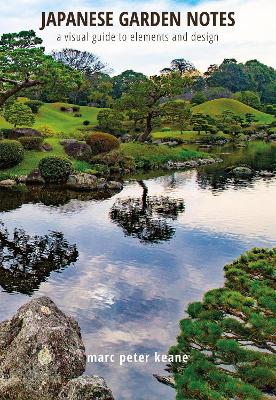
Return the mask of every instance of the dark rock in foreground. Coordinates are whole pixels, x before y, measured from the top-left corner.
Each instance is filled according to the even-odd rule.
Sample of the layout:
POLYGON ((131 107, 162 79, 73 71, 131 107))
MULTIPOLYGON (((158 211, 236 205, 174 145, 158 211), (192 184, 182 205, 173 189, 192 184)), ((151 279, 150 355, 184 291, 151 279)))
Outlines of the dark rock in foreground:
POLYGON ((107 387, 103 379, 98 377, 81 377, 85 369, 86 359, 84 346, 81 337, 80 329, 76 321, 72 318, 67 316, 46 296, 33 300, 20 308, 11 320, 0 323, 0 398, 7 400, 43 400, 66 399, 76 400, 80 399, 89 400, 113 400, 112 393, 107 387))

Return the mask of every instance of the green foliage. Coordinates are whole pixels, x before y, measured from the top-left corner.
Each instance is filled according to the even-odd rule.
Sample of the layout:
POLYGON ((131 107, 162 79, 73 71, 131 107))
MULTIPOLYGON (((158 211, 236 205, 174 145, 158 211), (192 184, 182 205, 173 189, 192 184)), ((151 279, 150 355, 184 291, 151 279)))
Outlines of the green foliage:
POLYGON ((276 103, 276 93, 275 89, 276 85, 276 73, 275 69, 259 62, 258 60, 248 60, 245 64, 239 63, 234 59, 225 59, 221 65, 211 65, 205 74, 207 84, 211 87, 221 86, 233 92, 238 92, 247 91, 254 92, 259 94, 262 102, 269 103, 276 103))
POLYGON ((212 133, 216 133, 217 131, 216 127, 213 120, 208 116, 201 113, 196 113, 192 115, 191 120, 194 130, 198 132, 199 135, 203 130, 206 134, 208 132, 212 133))
POLYGON ((138 83, 146 80, 147 78, 144 74, 136 72, 132 70, 127 70, 118 75, 113 77, 113 82, 112 97, 116 99, 120 98, 124 93, 127 93, 130 88, 134 83, 138 83))
POLYGON ((264 103, 272 103, 276 104, 276 80, 272 82, 267 84, 264 88, 264 90, 262 94, 262 98, 261 98, 264 103))
POLYGON ((110 134, 102 132, 96 132, 92 134, 86 139, 87 144, 91 147, 92 153, 94 155, 111 151, 112 150, 119 148, 120 144, 119 140, 114 136, 110 134))
POLYGON ((207 100, 212 100, 222 98, 231 98, 233 97, 233 93, 228 89, 224 87, 219 86, 216 86, 212 87, 206 88, 204 92, 207 98, 207 100))
POLYGON ((247 91, 236 92, 234 95, 234 99, 235 99, 251 107, 258 109, 260 108, 261 104, 260 98, 258 94, 247 90, 247 91))
POLYGON ((47 138, 48 137, 53 137, 57 135, 55 131, 53 129, 46 125, 41 125, 36 127, 39 132, 43 135, 43 137, 47 138))
POLYGON ((31 109, 26 105, 22 103, 16 102, 15 102, 10 106, 8 106, 4 108, 4 110, 3 114, 6 120, 10 123, 15 127, 20 126, 32 126, 34 123, 35 119, 31 109))
POLYGON ((56 61, 50 56, 44 54, 44 48, 40 46, 43 41, 35 35, 34 31, 23 31, 16 33, 3 34, 0 40, 0 105, 2 105, 11 97, 18 94, 23 90, 30 89, 39 86, 43 86, 45 91, 48 91, 47 101, 61 98, 65 98, 69 91, 81 84, 82 80, 82 74, 69 68, 56 61))
POLYGON ((24 103, 32 110, 33 114, 37 114, 39 110, 39 109, 43 104, 44 103, 38 100, 28 100, 28 101, 24 103))
POLYGON ((211 400, 242 399, 258 400, 265 399, 265 395, 274 393, 276 385, 275 325, 276 302, 275 281, 276 259, 276 249, 261 249, 255 248, 242 256, 231 264, 225 266, 225 284, 223 288, 211 290, 205 294, 203 301, 190 304, 187 309, 188 317, 180 322, 180 332, 177 345, 170 348, 170 354, 189 354, 188 363, 174 362, 171 367, 174 375, 178 400, 191 399, 211 400))
POLYGON ((115 111, 106 109, 107 110, 103 110, 99 111, 97 118, 99 128, 110 133, 119 135, 122 132, 123 128, 123 123, 122 125, 123 118, 123 114, 115 111))
POLYGON ((173 73, 169 75, 154 76, 149 79, 133 84, 127 93, 122 96, 115 104, 115 109, 122 111, 126 111, 129 119, 133 123, 135 128, 140 123, 145 131, 139 136, 139 141, 148 141, 154 125, 154 120, 160 117, 162 105, 162 99, 169 98, 182 93, 184 85, 190 80, 188 78, 184 79, 179 74, 173 73))
POLYGON ((203 103, 207 101, 207 96, 203 93, 205 92, 198 92, 192 97, 191 101, 193 104, 198 105, 203 103))
POLYGON ((19 164, 23 159, 24 157, 24 149, 22 145, 17 141, 13 140, 0 140, 0 168, 3 169, 19 164))
POLYGON ((69 159, 62 158, 54 156, 46 157, 41 160, 38 167, 42 176, 47 182, 52 183, 65 183, 70 175, 73 171, 73 165, 69 159))
POLYGON ((109 75, 101 73, 94 77, 91 83, 91 87, 89 91, 89 95, 88 97, 89 101, 100 107, 104 108, 109 107, 112 105, 112 87, 113 89, 112 79, 109 75))
POLYGON ((43 141, 43 137, 39 137, 33 136, 29 137, 25 136, 26 137, 21 137, 18 139, 19 141, 26 150, 35 150, 40 151, 42 146, 43 141))
POLYGON ((110 171, 110 172, 121 173, 125 173, 123 172, 128 171, 129 172, 134 170, 135 168, 135 164, 134 159, 133 157, 124 155, 121 151, 115 150, 112 151, 107 153, 98 154, 98 155, 93 157, 93 163, 96 169, 99 169, 99 165, 109 166, 108 167, 110 171))
POLYGON ((193 150, 189 150, 179 146, 172 148, 165 145, 157 145, 145 144, 134 142, 128 143, 121 143, 121 150, 124 155, 132 157, 135 161, 136 167, 139 169, 162 168, 166 162, 171 161, 186 161, 191 159, 204 158, 208 158, 208 155, 206 153, 200 152, 193 150))
POLYGON ((162 106, 161 110, 161 114, 163 118, 165 123, 167 123, 171 125, 175 128, 180 130, 182 134, 182 132, 188 127, 191 117, 192 113, 191 115, 190 105, 188 102, 180 101, 168 101, 162 106))
POLYGON ((207 82, 209 86, 221 86, 226 88, 233 92, 245 90, 250 86, 251 80, 246 72, 242 63, 237 63, 236 59, 225 59, 220 66, 215 65, 211 65, 205 75, 207 78, 207 82))
POLYGON ((167 67, 161 70, 161 73, 164 74, 169 74, 173 72, 177 73, 181 75, 194 72, 196 70, 193 64, 189 61, 183 58, 178 58, 180 59, 173 59, 171 62, 170 67, 167 67))

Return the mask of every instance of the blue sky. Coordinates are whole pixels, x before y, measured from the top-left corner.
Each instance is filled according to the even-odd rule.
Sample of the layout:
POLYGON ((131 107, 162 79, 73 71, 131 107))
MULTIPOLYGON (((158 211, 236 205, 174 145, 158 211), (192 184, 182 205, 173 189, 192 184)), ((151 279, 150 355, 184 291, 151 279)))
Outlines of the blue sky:
POLYGON ((220 63, 225 58, 235 58, 240 61, 256 58, 263 62, 276 68, 276 43, 275 39, 276 29, 274 18, 276 14, 276 0, 152 0, 146 1, 100 0, 96 2, 89 0, 38 0, 9 0, 1 3, 0 26, 0 33, 30 29, 34 29, 43 39, 47 52, 65 47, 72 47, 90 51, 95 53, 112 67, 115 74, 130 68, 149 74, 157 73, 160 69, 169 64, 172 59, 183 57, 193 62, 199 70, 204 71, 212 63, 220 63), (52 27, 40 32, 38 28, 41 24, 41 11, 114 11, 115 21, 121 11, 181 11, 184 16, 187 11, 235 11, 236 23, 235 27, 222 27, 188 28, 184 25, 180 28, 149 28, 145 27, 130 28, 115 26, 111 28, 65 28, 52 27), (167 34, 171 38, 175 34, 184 35, 187 31, 189 42, 166 43, 162 42, 155 43, 151 42, 134 43, 129 40, 129 36, 135 32, 142 34, 167 34), (105 43, 101 41, 94 45, 90 41, 92 35, 100 35, 109 33, 117 35, 124 33, 128 37, 126 42, 105 43), (64 35, 70 32, 76 34, 89 32, 89 42, 79 43, 67 43, 64 35), (206 42, 192 42, 190 36, 195 33, 201 35, 211 34, 220 36, 218 43, 210 44, 206 42), (56 40, 61 35, 61 41, 56 40))

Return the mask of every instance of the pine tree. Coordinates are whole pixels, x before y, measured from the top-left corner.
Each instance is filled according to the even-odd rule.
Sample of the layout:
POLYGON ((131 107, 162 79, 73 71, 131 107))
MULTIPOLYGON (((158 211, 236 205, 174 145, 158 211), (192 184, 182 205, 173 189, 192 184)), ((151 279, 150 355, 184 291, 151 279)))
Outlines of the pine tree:
POLYGON ((184 319, 180 323, 181 332, 178 338, 178 343, 170 349, 170 354, 189 354, 189 360, 187 364, 173 363, 171 367, 174 377, 177 394, 176 399, 181 400, 195 399, 200 400, 250 400, 269 399, 276 394, 276 321, 275 317, 276 309, 276 282, 275 278, 276 262, 276 248, 271 250, 256 248, 244 254, 237 260, 231 264, 225 266, 225 284, 223 288, 212 290, 206 293, 202 302, 196 302, 189 305, 187 311, 189 317, 184 319))

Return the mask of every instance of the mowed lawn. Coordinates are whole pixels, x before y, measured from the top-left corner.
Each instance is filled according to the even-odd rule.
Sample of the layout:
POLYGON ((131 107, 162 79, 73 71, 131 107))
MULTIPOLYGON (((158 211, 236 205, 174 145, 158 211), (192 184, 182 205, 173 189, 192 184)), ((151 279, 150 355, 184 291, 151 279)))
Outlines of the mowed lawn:
MULTIPOLYGON (((159 139, 166 140, 181 139, 182 141, 195 142, 207 135, 203 132, 199 135, 197 132, 193 131, 183 131, 183 133, 177 130, 172 130, 164 132, 160 131, 153 132, 152 137, 155 140, 161 140, 159 139)), ((229 138, 229 135, 223 133, 223 132, 219 132, 216 134, 212 134, 212 137, 222 137, 229 138)))
POLYGON ((193 150, 187 149, 183 146, 178 146, 174 148, 169 147, 165 145, 157 145, 143 144, 135 142, 131 142, 129 143, 122 143, 120 148, 123 154, 127 156, 132 156, 137 162, 141 159, 150 161, 152 163, 160 166, 168 161, 183 161, 191 159, 195 159, 201 157, 206 157, 206 153, 198 152, 193 150))
POLYGON ((262 112, 233 99, 221 98, 223 99, 218 99, 205 102, 192 108, 192 113, 201 113, 209 115, 213 117, 220 114, 224 111, 228 110, 232 112, 237 115, 245 117, 246 114, 249 113, 253 114, 255 117, 257 122, 261 124, 271 123, 275 118, 274 116, 262 112))
MULTIPOLYGON (((61 106, 70 107, 70 104, 56 103, 45 103, 39 110, 35 117, 35 123, 33 128, 38 128, 45 125, 51 128, 56 132, 65 132, 63 133, 73 132, 79 129, 84 127, 83 122, 86 120, 90 122, 91 128, 97 124, 97 118, 98 112, 102 109, 98 108, 85 106, 81 106, 78 112, 83 116, 79 117, 74 116, 75 113, 62 112, 60 109, 61 106)), ((0 128, 10 128, 12 127, 4 118, 0 116, 0 128)))

